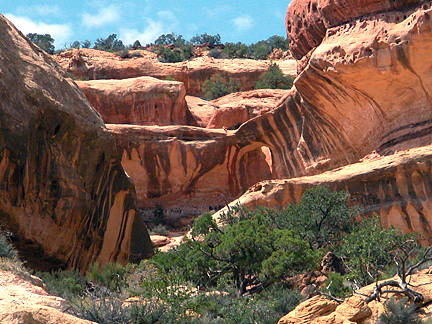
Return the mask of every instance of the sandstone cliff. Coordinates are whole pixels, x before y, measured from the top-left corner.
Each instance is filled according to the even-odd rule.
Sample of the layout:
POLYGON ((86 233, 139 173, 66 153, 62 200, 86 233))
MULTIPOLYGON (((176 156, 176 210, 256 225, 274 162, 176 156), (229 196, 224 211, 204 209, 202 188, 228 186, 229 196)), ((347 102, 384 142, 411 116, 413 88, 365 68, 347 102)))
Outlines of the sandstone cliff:
POLYGON ((83 269, 96 260, 103 262, 112 261, 125 262, 132 256, 136 258, 147 256, 151 245, 144 224, 135 216, 137 211, 134 187, 121 166, 113 137, 108 133, 100 116, 91 106, 79 89, 54 60, 32 44, 4 18, 0 16, 1 41, 0 46, 0 94, 1 129, 0 140, 0 220, 20 236, 37 243, 43 248, 45 253, 66 262, 69 266, 83 269))
POLYGON ((141 77, 119 80, 105 80, 83 81, 76 81, 77 84, 84 93, 92 105, 101 115, 105 123, 116 124, 157 125, 163 126, 168 125, 195 125, 196 122, 187 107, 185 98, 186 92, 183 83, 174 81, 165 81, 150 77, 141 77))
POLYGON ((328 186, 333 190, 347 190, 350 194, 350 203, 362 205, 366 214, 380 214, 383 223, 387 226, 393 225, 405 232, 417 231, 423 234, 428 244, 432 244, 432 224, 430 220, 432 213, 431 195, 432 191, 431 175, 432 165, 431 161, 432 155, 432 145, 400 152, 386 157, 378 157, 313 176, 263 182, 256 184, 232 204, 239 203, 249 206, 262 205, 279 209, 293 202, 298 203, 304 190, 316 185, 328 186))
POLYGON ((145 214, 150 217, 158 204, 162 205, 168 218, 177 219, 184 216, 197 215, 210 210, 217 210, 246 190, 250 186, 258 181, 272 178, 271 168, 266 160, 266 156, 257 146, 241 147, 238 138, 233 131, 215 130, 183 126, 152 127, 127 125, 106 125, 115 136, 118 146, 123 152, 122 164, 137 186, 138 206, 143 209, 145 214))
MULTIPOLYGON (((165 79, 169 77, 184 83, 188 95, 202 96, 202 84, 213 75, 220 74, 227 78, 232 77, 241 80, 241 91, 253 89, 260 75, 266 71, 270 63, 267 61, 259 61, 247 59, 214 59, 207 56, 199 57, 188 61, 177 63, 162 63, 158 61, 156 54, 145 51, 139 51, 141 56, 137 56, 130 59, 122 59, 117 54, 89 49, 74 50, 67 51, 55 57, 62 67, 68 72, 74 75, 76 79, 94 80, 103 79, 120 79, 133 78, 143 76, 149 76, 161 79, 165 79)), ((288 63, 282 63, 281 67, 285 73, 296 75, 294 59, 288 63)))

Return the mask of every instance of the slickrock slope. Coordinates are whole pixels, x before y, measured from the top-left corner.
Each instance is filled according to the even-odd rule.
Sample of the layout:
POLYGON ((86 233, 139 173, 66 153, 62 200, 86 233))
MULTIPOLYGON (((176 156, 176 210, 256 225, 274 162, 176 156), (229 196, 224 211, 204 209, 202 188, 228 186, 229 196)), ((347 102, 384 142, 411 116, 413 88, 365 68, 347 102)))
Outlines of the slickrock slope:
POLYGON ((354 164, 313 176, 263 182, 256 184, 232 204, 239 203, 249 206, 263 205, 279 209, 293 202, 299 202, 305 189, 318 185, 328 186, 333 190, 347 190, 350 194, 350 203, 364 206, 365 212, 371 215, 375 213, 380 215, 384 225, 388 226, 392 225, 406 232, 418 231, 423 234, 428 244, 432 244, 432 223, 431 219, 432 211, 432 145, 396 153, 394 155, 383 157, 376 157, 354 164))
POLYGON ((410 7, 414 7, 425 2, 420 0, 388 1, 366 0, 345 0, 341 1, 323 0, 303 0, 299 1, 292 1, 288 9, 285 22, 290 45, 291 52, 296 59, 300 59, 312 49, 320 44, 326 33, 327 29, 364 17, 372 18, 379 19, 392 17, 392 21, 396 23, 406 19, 407 13, 403 11, 410 7))
MULTIPOLYGON (((178 63, 162 63, 158 61, 155 54, 144 51, 140 51, 143 56, 129 59, 123 59, 114 53, 110 53, 89 49, 74 50, 67 51, 55 57, 62 67, 68 72, 74 75, 78 80, 83 79, 87 80, 110 79, 123 79, 144 76, 149 76, 161 79, 165 79, 170 77, 185 84, 187 95, 202 96, 202 84, 212 76, 220 73, 227 78, 233 77, 241 81, 241 91, 249 90, 253 89, 260 75, 266 71, 270 63, 267 61, 259 61, 247 59, 214 59, 207 56, 199 57, 192 60, 178 63)), ((296 72, 293 59, 291 65, 284 64, 282 65, 285 72, 290 71, 294 76, 296 72)))
POLYGON ((100 116, 91 106, 84 95, 53 59, 32 44, 2 16, 0 16, 0 126, 2 130, 0 136, 0 216, 1 222, 18 232, 20 236, 40 244, 46 253, 65 262, 70 266, 83 269, 96 260, 103 262, 113 261, 124 262, 130 257, 143 257, 148 255, 151 244, 144 224, 136 216, 136 201, 134 187, 122 168, 113 137, 108 133, 100 116))
POLYGON ((0 271, 0 322, 3 324, 48 324, 52 323, 75 324, 91 324, 95 322, 87 321, 62 312, 61 310, 65 305, 65 301, 59 297, 51 296, 43 289, 41 280, 35 277, 31 280, 26 280, 11 272, 4 271, 0 271))
POLYGON ((92 105, 101 115, 105 123, 116 124, 157 125, 163 126, 168 125, 195 125, 196 123, 187 107, 185 98, 186 92, 183 83, 174 81, 165 81, 150 77, 140 77, 120 80, 109 80, 77 81, 76 83, 84 93, 92 105))
MULTIPOLYGON (((360 289, 359 293, 348 298, 341 304, 329 300, 322 296, 315 296, 301 303, 292 311, 278 321, 278 324, 329 324, 370 323, 375 323, 380 314, 384 312, 384 308, 383 303, 394 295, 390 294, 382 298, 381 302, 373 301, 366 303, 365 300, 367 295, 371 294, 375 287, 375 283, 360 289)), ((421 309, 427 317, 431 316, 430 308, 426 305, 432 301, 432 278, 431 269, 429 268, 412 275, 407 278, 409 283, 420 293, 425 297, 421 309)))

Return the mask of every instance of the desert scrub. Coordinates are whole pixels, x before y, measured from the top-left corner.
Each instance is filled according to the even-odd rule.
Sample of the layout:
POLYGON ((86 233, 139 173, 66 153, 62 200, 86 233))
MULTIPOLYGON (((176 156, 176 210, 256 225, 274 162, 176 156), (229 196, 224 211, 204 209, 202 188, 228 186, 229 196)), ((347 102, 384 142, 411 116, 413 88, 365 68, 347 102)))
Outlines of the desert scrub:
POLYGON ((213 100, 231 93, 239 91, 240 87, 240 80, 231 78, 227 81, 225 81, 221 74, 217 74, 204 82, 202 90, 208 100, 213 100))
POLYGON ((294 78, 290 76, 284 76, 282 71, 276 63, 272 63, 268 68, 266 72, 260 76, 258 80, 256 85, 256 89, 290 89, 293 85, 294 78))

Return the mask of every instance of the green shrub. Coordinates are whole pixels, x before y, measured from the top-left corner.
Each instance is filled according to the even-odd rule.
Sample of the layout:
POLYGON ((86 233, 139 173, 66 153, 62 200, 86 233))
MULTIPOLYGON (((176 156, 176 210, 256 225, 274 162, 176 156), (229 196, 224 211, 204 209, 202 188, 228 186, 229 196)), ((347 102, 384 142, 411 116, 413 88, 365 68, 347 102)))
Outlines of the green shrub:
POLYGON ((265 73, 260 76, 258 80, 255 89, 290 89, 293 84, 294 78, 290 76, 284 76, 282 71, 277 64, 273 63, 269 67, 265 73))
POLYGON ((249 47, 251 54, 252 52, 251 56, 255 59, 266 60, 271 53, 272 52, 272 48, 270 44, 266 41, 260 41, 252 45, 249 47))
POLYGON ((342 299, 347 297, 352 291, 351 287, 343 282, 345 281, 344 276, 338 273, 330 273, 326 282, 326 286, 323 290, 323 292, 335 297, 340 298, 342 299))
POLYGON ((221 74, 216 75, 211 77, 210 80, 206 80, 203 84, 202 90, 208 100, 213 100, 231 93, 239 91, 240 87, 240 81, 237 79, 230 78, 228 82, 224 80, 221 74))
POLYGON ((379 215, 365 220, 356 224, 351 233, 345 236, 338 250, 338 255, 342 257, 348 269, 350 270, 347 276, 350 280, 354 280, 362 286, 375 282, 386 269, 394 264, 392 255, 402 243, 417 235, 415 234, 404 234, 399 230, 392 227, 385 228, 381 223, 379 215))
POLYGON ((210 50, 208 54, 209 57, 215 58, 219 58, 221 56, 221 52, 218 49, 214 48, 210 50))
POLYGON ((378 320, 378 324, 421 324, 422 322, 421 318, 416 312, 416 305, 408 302, 408 298, 404 298, 398 301, 392 298, 386 302, 384 306, 386 311, 380 315, 378 320))
POLYGON ((87 280, 77 271, 72 269, 70 270, 60 270, 49 273, 46 272, 38 273, 38 275, 43 281, 46 285, 48 292, 52 294, 58 295, 66 299, 70 297, 81 295, 84 291, 88 284, 87 280))
POLYGON ((55 41, 51 36, 50 34, 44 34, 30 33, 26 35, 29 39, 32 42, 43 50, 49 54, 53 54, 55 49, 54 42, 55 41))
POLYGON ((103 286, 107 288, 113 292, 120 292, 121 288, 126 287, 126 276, 128 269, 117 263, 107 263, 102 266, 97 262, 90 266, 89 270, 87 273, 87 277, 94 282, 103 286))
POLYGON ((95 41, 94 46, 93 48, 99 50, 113 52, 117 52, 123 50, 125 47, 122 41, 117 39, 117 35, 116 34, 112 34, 105 38, 99 38, 95 41))
POLYGON ((221 36, 218 34, 214 35, 210 35, 206 33, 202 33, 204 34, 193 36, 190 41, 192 44, 199 45, 206 44, 208 43, 212 45, 216 45, 221 43, 221 36))
POLYGON ((7 258, 13 260, 17 260, 18 258, 18 253, 17 251, 9 240, 6 232, 0 232, 0 258, 7 258))
POLYGON ((227 42, 226 44, 225 42, 225 46, 221 53, 221 57, 229 59, 234 58, 247 58, 249 55, 249 51, 248 46, 240 42, 236 43, 231 43, 227 42))
POLYGON ((267 41, 268 43, 272 49, 272 50, 276 48, 280 49, 284 51, 285 51, 289 50, 289 42, 287 38, 282 36, 274 35, 267 39, 267 41))
POLYGON ((160 235, 165 236, 169 234, 168 230, 167 229, 164 225, 159 224, 151 229, 150 234, 155 235, 160 235))
POLYGON ((193 55, 193 46, 189 44, 185 45, 181 45, 181 47, 177 47, 172 49, 163 45, 159 45, 159 46, 156 51, 156 53, 158 56, 159 61, 163 62, 164 63, 172 63, 181 62, 190 59, 193 55))

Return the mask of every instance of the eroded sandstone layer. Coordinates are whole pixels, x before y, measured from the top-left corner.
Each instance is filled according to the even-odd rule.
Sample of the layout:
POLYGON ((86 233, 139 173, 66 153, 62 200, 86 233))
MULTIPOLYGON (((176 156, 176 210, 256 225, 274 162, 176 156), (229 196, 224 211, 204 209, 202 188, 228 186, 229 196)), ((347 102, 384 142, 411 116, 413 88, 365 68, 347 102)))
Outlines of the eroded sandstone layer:
POLYGON ((432 213, 432 145, 418 148, 396 153, 394 155, 381 157, 376 156, 371 160, 367 160, 313 176, 302 177, 283 180, 277 180, 258 183, 252 187, 243 195, 232 204, 238 203, 252 207, 260 205, 279 209, 285 207, 291 202, 298 203, 304 191, 308 188, 318 185, 328 186, 332 190, 347 190, 350 194, 350 204, 362 206, 367 215, 379 214, 384 225, 388 226, 392 225, 406 232, 416 231, 423 234, 428 244, 432 244, 432 223, 431 219, 432 213))
MULTIPOLYGON (((379 19, 375 17, 361 18, 328 30, 327 35, 308 58, 307 64, 295 81, 295 87, 289 96, 275 108, 241 124, 237 130, 210 136, 190 136, 191 132, 189 128, 178 128, 174 131, 160 128, 151 135, 145 130, 146 139, 136 152, 145 152, 149 156, 162 154, 164 162, 157 162, 164 173, 183 174, 189 167, 189 161, 198 161, 199 171, 192 171, 196 183, 205 178, 220 181, 224 192, 238 193, 251 182, 243 180, 241 168, 245 154, 251 152, 266 151, 266 175, 272 179, 287 179, 322 173, 327 170, 351 164, 375 150, 382 156, 432 143, 432 109, 429 90, 432 84, 432 58, 428 50, 432 45, 432 28, 429 4, 425 4, 415 10, 408 7, 407 11, 399 10, 397 14, 407 17, 396 22, 389 13, 379 19), (175 168, 168 152, 184 152, 175 156, 181 157, 175 168), (172 149, 177 146, 187 146, 188 150, 172 149), (230 178, 236 181, 221 180, 230 178), (212 176, 219 173, 223 176, 212 176)), ((142 175, 157 174, 147 162, 139 164, 144 166, 142 175)), ((137 160, 143 160, 144 153, 132 154, 133 150, 126 148, 127 156, 142 156, 137 160)), ((413 209, 408 208, 408 218, 417 217, 413 209)), ((188 180, 181 180, 177 186, 189 187, 188 180)), ((429 219, 431 214, 425 209, 424 219, 429 219)), ((162 198, 165 194, 158 189, 157 194, 162 198)), ((383 204, 387 204, 390 198, 383 198, 383 204)), ((206 199, 202 197, 201 204, 206 205, 206 199)), ((167 188, 172 186, 169 180, 167 188)), ((163 187, 159 184, 153 188, 163 187)))
POLYGON ((149 77, 140 77, 118 80, 113 79, 109 80, 76 81, 77 84, 84 93, 92 105, 101 115, 105 123, 116 124, 157 125, 161 126, 172 125, 195 125, 196 123, 187 106, 185 98, 186 91, 183 83, 174 81, 167 81, 149 77))
MULTIPOLYGON (((75 50, 67 51, 55 57, 56 59, 65 70, 73 75, 78 80, 119 79, 133 78, 143 76, 149 76, 161 79, 171 78, 184 83, 188 95, 199 96, 203 96, 202 89, 203 83, 214 75, 221 74, 225 79, 234 78, 240 80, 241 85, 240 90, 242 91, 254 89, 256 82, 261 74, 266 71, 270 63, 269 61, 261 61, 246 59, 216 59, 206 56, 196 58, 188 61, 176 63, 162 63, 158 61, 156 54, 145 51, 139 51, 141 54, 130 59, 121 59, 118 54, 89 49, 81 49, 75 50)), ((290 64, 286 63, 281 64, 281 67, 285 73, 295 75, 295 71, 294 60, 290 60, 290 64)))
POLYGON ((272 172, 265 153, 256 145, 242 145, 233 131, 213 130, 194 127, 178 126, 156 127, 125 125, 106 125, 116 138, 118 146, 123 152, 122 165, 134 181, 136 186, 139 207, 143 210, 146 217, 151 217, 158 204, 163 206, 167 219, 175 220, 184 216, 199 215, 204 212, 221 208, 256 182, 265 179, 272 179, 272 172))
POLYGON ((136 215, 136 201, 134 187, 121 166, 113 137, 108 133, 100 116, 91 106, 81 91, 51 57, 35 46, 4 18, 0 16, 0 164, 0 211, 1 221, 24 237, 39 244, 46 253, 65 262, 70 266, 84 269, 92 262, 125 262, 130 258, 141 258, 148 255, 151 244, 144 225, 136 215))

